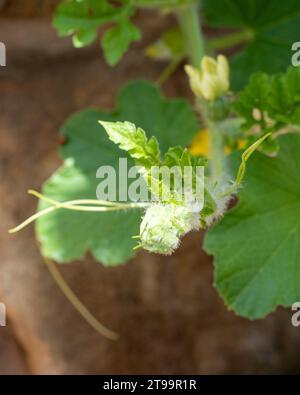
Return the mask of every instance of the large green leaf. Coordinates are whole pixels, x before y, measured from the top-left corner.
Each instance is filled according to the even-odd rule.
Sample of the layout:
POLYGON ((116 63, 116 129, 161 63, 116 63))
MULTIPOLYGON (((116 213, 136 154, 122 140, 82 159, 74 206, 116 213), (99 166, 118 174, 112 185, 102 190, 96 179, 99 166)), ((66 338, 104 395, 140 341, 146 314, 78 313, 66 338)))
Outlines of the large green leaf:
POLYGON ((204 0, 204 11, 206 19, 210 25, 218 27, 226 27, 241 28, 247 30, 252 38, 243 50, 234 55, 231 60, 232 74, 231 72, 233 89, 240 89, 245 84, 252 73, 258 71, 263 71, 269 73, 273 73, 285 70, 287 66, 291 64, 291 44, 299 40, 300 10, 300 2, 297 0, 287 0, 283 1, 277 0, 226 0, 222 1, 218 0, 204 0))
POLYGON ((280 137, 281 150, 276 158, 270 158, 256 152, 248 165, 245 186, 241 190, 238 205, 229 212, 222 221, 211 229, 206 237, 205 246, 206 250, 215 256, 215 281, 218 289, 229 308, 243 316, 251 318, 261 318, 273 310, 279 305, 288 306, 300 299, 300 220, 300 134, 291 134, 280 137))
POLYGON ((74 158, 78 166, 83 167, 90 167, 91 163, 99 163, 99 148, 104 145, 106 148, 105 160, 109 160, 108 153, 109 149, 119 153, 123 152, 110 142, 104 129, 98 124, 98 120, 111 121, 128 121, 143 129, 149 137, 155 136, 159 143, 162 153, 166 152, 170 146, 179 145, 184 147, 190 143, 198 127, 197 119, 190 105, 183 99, 174 99, 170 100, 166 99, 162 96, 159 88, 154 84, 145 80, 129 82, 120 92, 117 98, 117 108, 111 112, 107 112, 98 110, 89 110, 89 116, 82 119, 81 113, 76 114, 68 120, 62 128, 62 133, 69 141, 62 149, 62 154, 64 158, 74 158), (83 151, 89 152, 89 157, 83 156, 83 151))
MULTIPOLYGON (((144 81, 137 81, 129 84, 122 90, 118 98, 117 108, 112 113, 94 109, 85 110, 74 115, 63 125, 62 132, 66 142, 62 147, 61 153, 66 163, 44 184, 43 193, 47 196, 60 201, 75 199, 96 198, 96 187, 99 182, 96 178, 96 169, 102 165, 113 165, 118 171, 118 158, 127 155, 110 141, 105 131, 98 121, 122 121, 127 120, 141 127, 147 132, 148 136, 155 135, 164 153, 171 144, 180 144, 184 146, 188 144, 198 129, 196 118, 192 110, 185 100, 167 100, 162 97, 159 90, 154 84, 144 81)), ((83 257, 86 251, 91 251, 95 258, 107 265, 113 265, 126 261, 135 254, 132 249, 135 243, 131 236, 139 234, 139 225, 141 214, 141 210, 132 210, 124 212, 104 213, 87 213, 64 210, 60 209, 38 220, 37 225, 37 234, 43 254, 59 262, 69 262, 75 259, 83 257)), ((41 203, 39 208, 44 208, 47 204, 41 203)))

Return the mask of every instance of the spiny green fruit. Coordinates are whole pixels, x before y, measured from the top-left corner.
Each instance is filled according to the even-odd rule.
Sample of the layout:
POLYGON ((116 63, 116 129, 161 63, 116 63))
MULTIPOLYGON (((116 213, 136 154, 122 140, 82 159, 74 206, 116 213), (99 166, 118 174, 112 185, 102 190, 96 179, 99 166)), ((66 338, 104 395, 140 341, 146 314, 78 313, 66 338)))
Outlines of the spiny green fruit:
POLYGON ((163 254, 171 254, 179 245, 181 236, 182 236, 191 230, 199 227, 199 213, 195 213, 186 207, 184 206, 172 204, 160 204, 151 205, 147 210, 141 224, 140 229, 141 247, 151 252, 163 254))

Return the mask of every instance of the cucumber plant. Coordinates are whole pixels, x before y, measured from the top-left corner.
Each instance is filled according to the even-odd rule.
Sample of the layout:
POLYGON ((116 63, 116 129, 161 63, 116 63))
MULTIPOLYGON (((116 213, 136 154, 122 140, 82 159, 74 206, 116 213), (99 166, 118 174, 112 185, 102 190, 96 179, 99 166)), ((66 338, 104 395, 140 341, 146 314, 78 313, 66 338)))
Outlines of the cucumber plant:
POLYGON ((130 82, 119 91, 116 108, 109 112, 101 109, 86 109, 71 116, 62 127, 61 132, 67 143, 61 146, 62 166, 43 184, 42 193, 31 191, 39 199, 38 212, 10 232, 18 231, 36 219, 37 236, 43 256, 61 263, 83 258, 87 250, 105 266, 122 264, 136 254, 137 246, 155 253, 170 254, 179 246, 181 236, 193 229, 206 228, 204 249, 214 256, 215 284, 227 306, 238 314, 251 319, 264 317, 279 305, 288 306, 300 299, 300 171, 300 69, 291 66, 292 46, 300 36, 300 5, 298 0, 287 0, 283 3, 277 0, 202 0, 101 0, 64 0, 56 9, 53 22, 60 36, 71 36, 76 47, 87 46, 98 39, 99 27, 103 27, 101 45, 108 64, 114 66, 128 49, 131 42, 139 40, 142 34, 134 22, 134 14, 139 7, 156 9, 158 13, 174 13, 179 25, 166 33, 145 52, 153 58, 170 62, 160 81, 169 77, 174 69, 183 63, 189 85, 194 95, 194 108, 184 98, 168 100, 164 98, 157 83, 143 80, 130 82), (98 201, 95 196, 97 186, 96 171, 99 166, 110 165, 118 171, 118 159, 125 154, 131 164, 142 165, 147 186, 151 178, 150 169, 156 165, 179 166, 204 167, 204 200, 202 206, 191 212, 183 201, 176 200, 176 190, 172 189, 169 198, 151 203, 98 201), (203 32, 202 23, 215 28, 216 36, 207 38, 203 32), (227 207, 235 195, 239 202, 232 209, 227 207), (223 53, 233 53, 228 60, 223 53))

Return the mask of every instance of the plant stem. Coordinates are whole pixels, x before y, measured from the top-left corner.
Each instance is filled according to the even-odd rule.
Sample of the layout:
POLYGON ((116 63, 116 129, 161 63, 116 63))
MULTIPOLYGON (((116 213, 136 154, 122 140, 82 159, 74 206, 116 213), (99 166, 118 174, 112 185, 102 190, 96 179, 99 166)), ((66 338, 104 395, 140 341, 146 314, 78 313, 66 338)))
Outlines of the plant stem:
POLYGON ((163 71, 158 78, 156 82, 157 82, 158 85, 163 85, 167 80, 175 71, 179 65, 183 58, 181 56, 177 56, 179 57, 174 58, 163 71))
POLYGON ((186 51, 190 59, 191 64, 199 67, 201 60, 205 53, 204 46, 204 41, 200 24, 198 9, 198 5, 195 3, 191 3, 177 8, 175 11, 183 37, 186 51))
POLYGON ((193 0, 150 0, 152 1, 146 0, 131 0, 131 4, 138 7, 153 8, 157 8, 155 7, 162 8, 170 8, 175 6, 182 5, 182 3, 188 4, 193 2, 193 0))
POLYGON ((238 32, 237 32, 220 37, 218 37, 211 39, 207 41, 207 45, 209 49, 220 50, 225 49, 244 43, 252 40, 253 38, 253 34, 250 29, 245 30, 238 32))
MULTIPOLYGON (((177 8, 176 13, 182 33, 185 45, 186 52, 190 59, 190 61, 194 66, 199 67, 202 58, 205 54, 205 46, 199 16, 197 3, 193 3, 177 8)), ((206 104, 199 100, 197 106, 204 119, 207 124, 211 138, 211 158, 210 162, 211 170, 211 177, 214 182, 220 181, 222 178, 224 167, 224 152, 222 130, 220 130, 219 124, 210 120, 207 113, 206 104)))
POLYGON ((217 122, 208 121, 207 123, 211 139, 211 155, 210 162, 211 177, 213 182, 220 182, 222 178, 224 171, 224 144, 222 131, 219 126, 217 122))

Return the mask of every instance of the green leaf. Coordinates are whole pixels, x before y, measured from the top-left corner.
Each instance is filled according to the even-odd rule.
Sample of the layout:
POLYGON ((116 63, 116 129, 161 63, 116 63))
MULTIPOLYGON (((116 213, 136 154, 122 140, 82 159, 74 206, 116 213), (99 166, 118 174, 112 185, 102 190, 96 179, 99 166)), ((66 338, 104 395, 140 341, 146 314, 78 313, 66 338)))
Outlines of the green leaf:
POLYGON ((111 141, 118 145, 122 150, 127 151, 132 158, 136 160, 137 165, 143 166, 147 169, 160 164, 160 152, 158 143, 156 138, 152 136, 149 141, 144 130, 135 126, 135 125, 129 122, 109 122, 99 121, 106 131, 111 141))
POLYGON ((278 74, 272 77, 271 82, 271 87, 268 112, 271 118, 284 125, 292 124, 293 125, 300 125, 300 69, 298 68, 290 67, 286 73, 287 74, 278 74))
MULTIPOLYGON (((160 143, 161 148, 164 153, 171 144, 177 144, 188 145, 199 128, 194 113, 186 101, 182 100, 167 100, 162 97, 160 91, 154 84, 144 81, 137 81, 129 84, 122 90, 118 98, 117 108, 111 112, 89 109, 75 114, 67 120, 62 129, 62 133, 66 142, 62 147, 61 154, 65 161, 64 166, 57 171, 43 186, 43 194, 56 200, 63 201, 74 199, 96 198, 96 187, 99 182, 96 178, 96 171, 100 165, 111 165, 119 172, 118 158, 125 154, 113 143, 109 139, 103 127, 99 124, 99 120, 111 122, 128 120, 142 127, 148 133, 148 137, 154 135, 160 143)), ((113 265, 124 262, 134 255, 133 247, 137 243, 132 240, 132 236, 139 234, 139 226, 141 215, 141 210, 129 210, 125 212, 91 213, 78 212, 60 209, 39 219, 37 223, 37 237, 41 244, 42 254, 59 262, 69 262, 75 259, 82 258, 87 251, 91 251, 95 258, 107 265, 113 265)), ((43 208, 47 206, 43 201, 38 208, 43 208)), ((134 163, 130 159, 128 166, 134 163)))
POLYGON ((132 4, 143 7, 143 6, 148 7, 154 7, 171 8, 175 6, 179 6, 192 3, 196 0, 132 0, 132 4))
MULTIPOLYGON (((198 167, 206 167, 207 163, 207 159, 203 157, 199 156, 194 156, 185 148, 179 146, 171 147, 166 153, 163 160, 162 165, 166 166, 170 168, 178 169, 180 173, 179 172, 180 177, 185 176, 185 167, 190 167, 192 170, 192 179, 190 180, 193 194, 194 197, 197 198, 196 193, 196 183, 198 175, 196 169, 198 167)), ((179 195, 178 195, 173 181, 171 184, 171 190, 177 200, 179 195)), ((204 188, 204 193, 207 193, 205 186, 204 188)))
POLYGON ((298 0, 287 0, 283 2, 275 0, 226 0, 222 1, 216 0, 204 0, 204 13, 207 21, 210 25, 221 28, 228 27, 241 29, 247 32, 249 40, 244 49, 243 49, 233 56, 231 60, 231 69, 232 85, 234 89, 239 89, 243 87, 248 80, 251 74, 258 71, 262 71, 270 74, 285 70, 287 66, 291 64, 291 44, 299 40, 300 8, 300 4, 298 0))
POLYGON ((246 130, 254 127, 258 127, 263 131, 269 130, 274 131, 290 125, 300 125, 300 69, 291 67, 284 73, 279 73, 273 76, 270 76, 264 73, 257 73, 252 75, 249 83, 244 90, 240 93, 238 98, 233 105, 234 110, 246 121, 241 126, 246 130))
POLYGON ((56 8, 53 20, 53 25, 58 31, 60 36, 74 35, 73 40, 76 47, 86 46, 95 40, 97 36, 97 31, 98 27, 106 23, 118 19, 119 13, 119 9, 111 5, 105 0, 100 1, 98 0, 85 0, 83 1, 71 0, 64 1, 56 8))
POLYGON ((155 136, 159 144, 160 148, 163 154, 172 146, 177 145, 184 147, 190 144, 193 138, 199 129, 199 125, 196 116, 188 102, 183 99, 165 99, 162 95, 160 90, 154 83, 144 80, 132 81, 122 88, 117 98, 117 107, 111 112, 107 112, 99 110, 91 109, 73 115, 62 127, 62 132, 68 143, 62 146, 62 154, 63 158, 72 158, 75 162, 76 166, 84 169, 88 169, 97 167, 103 163, 111 164, 113 156, 123 154, 121 150, 114 144, 110 142, 104 129, 99 123, 99 120, 112 122, 117 121, 128 121, 136 125, 146 131, 148 137, 155 136), (102 154, 103 161, 99 161, 99 150, 104 146, 104 152, 102 154), (83 155, 88 151, 89 155, 83 155))
POLYGON ((108 64, 112 66, 116 64, 127 50, 131 42, 140 40, 141 36, 139 29, 132 24, 129 19, 123 18, 120 23, 110 29, 106 31, 102 39, 102 45, 104 52, 105 57, 108 63, 108 64))
MULTIPOLYGON (((239 202, 237 206, 230 210, 223 220, 209 231, 205 241, 205 249, 215 256, 215 283, 226 304, 238 314, 250 318, 261 318, 275 309, 279 305, 288 306, 300 299, 300 266, 299 262, 300 246, 300 228, 299 224, 300 212, 300 159, 299 155, 300 147, 300 134, 289 134, 280 137, 281 150, 276 158, 269 158, 259 153, 255 153, 248 166, 245 185, 240 192, 239 202)), ((240 161, 236 157, 235 166, 240 161)))
POLYGON ((53 20, 53 26, 57 29, 60 36, 64 36, 73 35, 73 43, 75 47, 81 47, 86 46, 94 42, 97 37, 97 31, 100 26, 109 23, 115 23, 116 25, 105 32, 102 40, 102 44, 107 62, 111 65, 115 65, 127 50, 131 42, 140 39, 140 32, 129 20, 133 10, 129 1, 125 0, 118 7, 112 5, 108 0, 84 0, 80 1, 76 0, 65 0, 56 9, 53 20))
POLYGON ((242 92, 240 92, 237 100, 233 104, 234 110, 246 121, 241 125, 246 131, 255 125, 259 126, 263 129, 267 128, 264 115, 268 108, 268 104, 271 86, 271 82, 270 78, 267 74, 260 72, 261 73, 256 73, 251 76, 249 83, 242 92), (254 111, 256 111, 256 116, 254 111))
POLYGON ((169 167, 178 166, 182 169, 186 166, 190 166, 194 167, 199 166, 206 166, 207 164, 207 159, 201 156, 195 156, 191 154, 188 150, 181 147, 182 146, 177 146, 175 147, 171 147, 166 153, 164 157, 163 164, 169 167))

